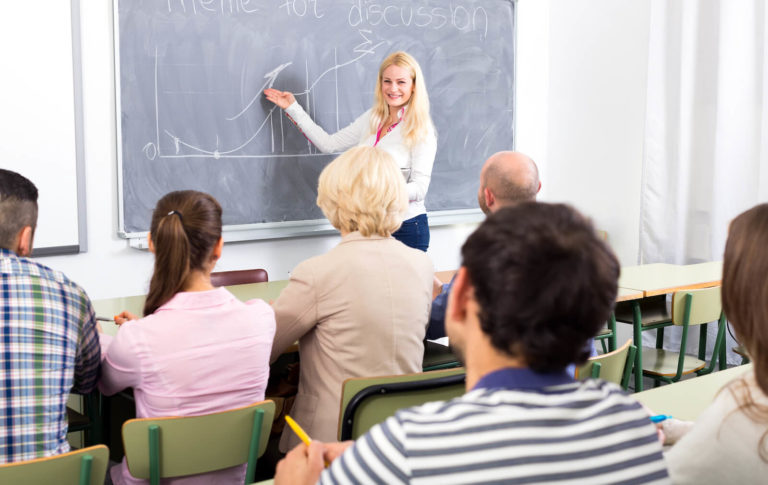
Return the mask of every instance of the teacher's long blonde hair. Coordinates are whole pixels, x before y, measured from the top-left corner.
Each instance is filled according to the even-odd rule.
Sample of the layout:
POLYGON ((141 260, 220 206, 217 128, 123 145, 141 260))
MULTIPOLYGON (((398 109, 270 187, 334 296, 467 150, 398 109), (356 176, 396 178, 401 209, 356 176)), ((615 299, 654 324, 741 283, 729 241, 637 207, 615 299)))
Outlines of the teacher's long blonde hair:
POLYGON ((406 52, 399 51, 391 54, 382 61, 378 75, 372 112, 370 130, 375 134, 381 124, 389 115, 389 108, 382 94, 382 78, 384 70, 393 65, 409 70, 413 83, 413 92, 407 106, 402 128, 405 144, 410 148, 425 138, 430 130, 435 131, 430 116, 430 105, 423 74, 417 61, 406 52))

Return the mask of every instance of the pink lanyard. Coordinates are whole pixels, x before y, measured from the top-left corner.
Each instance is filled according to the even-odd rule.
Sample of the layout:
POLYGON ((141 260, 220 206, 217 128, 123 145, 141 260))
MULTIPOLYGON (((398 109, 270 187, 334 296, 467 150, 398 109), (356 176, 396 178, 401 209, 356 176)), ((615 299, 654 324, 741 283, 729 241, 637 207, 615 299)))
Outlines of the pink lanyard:
MULTIPOLYGON (((390 126, 387 130, 385 134, 387 134, 391 132, 402 120, 403 115, 405 110, 404 106, 400 111, 399 113, 399 117, 398 121, 390 126)), ((376 140, 373 146, 376 146, 381 139, 382 138, 381 133, 383 128, 383 124, 381 124, 378 129, 377 133, 376 140)))

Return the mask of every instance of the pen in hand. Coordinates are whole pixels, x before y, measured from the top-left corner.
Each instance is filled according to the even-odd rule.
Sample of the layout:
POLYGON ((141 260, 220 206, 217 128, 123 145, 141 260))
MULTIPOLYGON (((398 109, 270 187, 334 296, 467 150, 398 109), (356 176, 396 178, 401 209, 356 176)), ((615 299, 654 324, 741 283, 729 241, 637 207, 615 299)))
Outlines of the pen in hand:
MULTIPOLYGON (((309 436, 300 426, 294 419, 287 415, 285 417, 286 422, 289 426, 305 445, 309 446, 312 440, 309 436)), ((325 467, 327 467, 331 464, 327 461, 325 461, 325 467)))
POLYGON ((673 418, 671 417, 673 416, 660 414, 661 415, 656 415, 650 416, 650 419, 653 423, 658 424, 668 419, 669 419, 673 418))

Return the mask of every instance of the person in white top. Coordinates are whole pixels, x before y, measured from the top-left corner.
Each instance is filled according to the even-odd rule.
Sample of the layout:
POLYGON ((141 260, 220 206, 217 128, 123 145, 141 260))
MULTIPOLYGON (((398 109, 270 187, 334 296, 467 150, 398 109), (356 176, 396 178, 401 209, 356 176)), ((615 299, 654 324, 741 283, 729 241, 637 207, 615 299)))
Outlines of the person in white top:
POLYGON ((292 93, 271 88, 264 91, 266 98, 284 110, 286 114, 318 149, 325 153, 337 153, 359 145, 380 147, 394 158, 407 182, 409 205, 402 227, 392 236, 411 247, 426 251, 429 244, 429 230, 424 201, 428 189, 437 146, 436 132, 429 113, 429 101, 423 74, 417 61, 405 52, 399 51, 389 55, 380 65, 373 107, 345 128, 333 134, 329 134, 315 123, 296 100, 292 93))
POLYGON ((768 203, 763 203, 739 215, 731 222, 724 254, 722 282, 722 306, 739 342, 745 347, 754 367, 731 382, 719 391, 711 405, 699 416, 695 424, 665 455, 673 484, 712 484, 729 483, 748 484, 765 483, 768 476, 768 278, 768 203))

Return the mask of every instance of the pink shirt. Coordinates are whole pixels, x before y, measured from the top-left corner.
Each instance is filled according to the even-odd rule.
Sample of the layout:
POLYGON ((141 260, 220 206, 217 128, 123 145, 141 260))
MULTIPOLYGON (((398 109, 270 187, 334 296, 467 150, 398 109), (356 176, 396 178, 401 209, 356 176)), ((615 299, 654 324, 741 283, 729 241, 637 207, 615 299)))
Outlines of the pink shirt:
MULTIPOLYGON (((134 389, 137 417, 184 416, 207 414, 239 407, 263 400, 269 374, 269 358, 275 330, 274 310, 262 300, 252 300, 244 304, 223 288, 208 291, 196 292, 180 292, 153 314, 141 319, 123 324, 114 338, 101 333, 102 353, 102 372, 99 387, 103 394, 110 395, 129 387, 134 389)), ((204 483, 243 483, 246 468, 239 466, 218 472, 162 482, 175 484, 204 483)), ((125 460, 110 471, 115 484, 148 483, 130 476, 125 460)))

